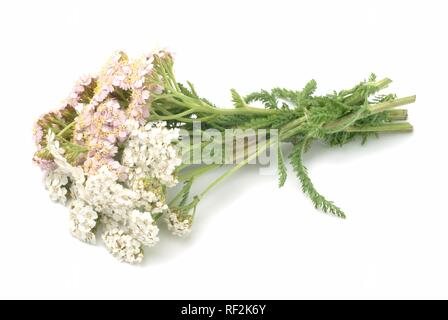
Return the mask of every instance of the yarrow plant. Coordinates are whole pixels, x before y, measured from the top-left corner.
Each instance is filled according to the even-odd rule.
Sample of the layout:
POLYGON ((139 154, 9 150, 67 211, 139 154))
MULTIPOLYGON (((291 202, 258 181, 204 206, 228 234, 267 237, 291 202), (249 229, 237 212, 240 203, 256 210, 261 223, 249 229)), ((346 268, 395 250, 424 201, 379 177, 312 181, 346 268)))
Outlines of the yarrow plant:
POLYGON ((111 254, 122 262, 135 263, 142 262, 145 247, 154 246, 159 240, 159 226, 162 221, 174 235, 184 236, 190 233, 198 203, 215 185, 244 166, 251 163, 267 150, 276 155, 279 175, 279 187, 283 186, 287 178, 286 159, 282 147, 282 143, 293 143, 293 148, 289 159, 305 193, 319 210, 343 218, 345 213, 316 190, 302 161, 302 156, 314 140, 321 140, 332 146, 341 145, 360 137, 363 144, 369 136, 384 132, 405 132, 413 130, 407 121, 407 110, 395 108, 415 101, 415 96, 398 98, 393 94, 378 94, 392 82, 388 79, 377 80, 374 75, 350 89, 331 93, 323 96, 315 95, 316 83, 313 79, 301 91, 278 88, 241 95, 235 90, 231 91, 234 108, 218 108, 206 99, 199 96, 191 83, 183 84, 176 81, 173 69, 173 57, 168 51, 160 50, 132 61, 123 51, 115 53, 97 75, 86 76, 77 81, 72 91, 59 108, 40 117, 33 130, 37 150, 32 160, 44 170, 45 186, 52 200, 66 206, 69 212, 69 229, 72 235, 82 241, 93 244, 100 237, 111 254), (229 162, 232 167, 196 195, 189 194, 196 178, 229 162), (239 149, 228 152, 227 146, 241 145, 239 149), (243 133, 229 138, 228 131, 243 133), (254 102, 262 103, 263 107, 252 106, 254 102))

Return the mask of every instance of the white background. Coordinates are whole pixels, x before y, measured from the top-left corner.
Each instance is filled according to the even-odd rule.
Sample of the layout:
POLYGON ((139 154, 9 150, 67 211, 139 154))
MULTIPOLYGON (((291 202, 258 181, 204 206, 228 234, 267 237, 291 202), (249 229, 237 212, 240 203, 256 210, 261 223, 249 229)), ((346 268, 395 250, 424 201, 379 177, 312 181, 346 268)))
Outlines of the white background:
POLYGON ((0 233, 0 298, 288 298, 448 298, 447 129, 448 50, 446 32, 448 25, 446 1, 128 1, 0 1, 1 170, 0 233), (41 183, 41 171, 30 162, 34 149, 31 136, 32 122, 41 114, 54 108, 69 92, 74 81, 82 74, 97 71, 113 50, 122 49, 135 57, 158 46, 171 48, 176 54, 175 68, 179 80, 191 80, 200 92, 222 106, 229 105, 229 88, 236 88, 243 94, 262 88, 277 86, 300 88, 311 78, 317 79, 320 94, 351 86, 373 72, 395 80, 390 89, 401 96, 417 94, 417 103, 409 107, 410 120, 415 127, 414 133, 382 136, 362 147, 357 142, 334 150, 317 144, 304 159, 317 188, 347 211, 348 219, 341 220, 319 213, 302 194, 292 172, 284 188, 278 189, 276 176, 260 175, 256 166, 248 167, 221 184, 201 203, 193 232, 188 239, 176 239, 163 230, 159 245, 146 251, 145 264, 138 266, 119 264, 101 245, 89 246, 71 237, 67 229, 68 213, 64 207, 51 203, 41 183))

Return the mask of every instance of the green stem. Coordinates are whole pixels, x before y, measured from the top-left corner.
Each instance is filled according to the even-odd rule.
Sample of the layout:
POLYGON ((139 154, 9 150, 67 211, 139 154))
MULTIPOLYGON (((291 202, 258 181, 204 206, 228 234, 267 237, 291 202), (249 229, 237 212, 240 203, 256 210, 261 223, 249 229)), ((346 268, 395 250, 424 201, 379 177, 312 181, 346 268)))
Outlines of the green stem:
MULTIPOLYGON (((356 127, 350 126, 344 128, 344 131, 351 132, 407 132, 412 131, 412 126, 408 123, 394 123, 377 126, 356 127)), ((215 180, 204 189, 198 196, 199 200, 203 198, 212 188, 247 164, 265 150, 273 143, 269 140, 253 154, 249 156, 243 161, 240 162, 215 180)), ((294 120, 284 127, 280 133, 279 139, 279 143, 288 139, 297 134, 298 130, 300 131, 302 125, 306 120, 305 116, 294 120)), ((411 103, 416 100, 414 96, 404 98, 376 105, 372 105, 368 107, 369 113, 370 114, 381 112, 400 105, 411 103)), ((350 115, 329 123, 329 127, 335 127, 341 124, 341 119, 346 122, 355 115, 351 114, 350 115)), ((400 110, 397 114, 402 117, 408 114, 400 110)))
POLYGON ((234 173, 254 159, 263 151, 267 149, 271 144, 271 140, 268 140, 262 147, 258 148, 258 150, 251 155, 246 158, 245 160, 240 162, 222 175, 215 180, 210 184, 208 185, 206 189, 201 192, 198 196, 199 199, 202 199, 205 194, 209 191, 216 185, 223 180, 234 173))
POLYGON ((391 82, 392 84, 392 80, 388 78, 383 78, 385 79, 380 80, 375 83, 375 86, 380 90, 386 88, 391 82))
POLYGON ((174 115, 167 115, 165 116, 157 115, 153 118, 155 118, 158 120, 176 120, 182 118, 195 112, 196 110, 193 108, 190 109, 185 111, 174 115))
MULTIPOLYGON (((165 97, 163 96, 158 97, 157 100, 164 100, 164 102, 186 108, 188 110, 194 109, 197 112, 206 113, 214 115, 262 115, 277 114, 283 111, 274 109, 266 109, 249 106, 242 108, 217 108, 209 105, 200 100, 194 99, 190 97, 178 93, 178 94, 171 93, 165 97), (179 99, 174 99, 177 97, 179 99)), ((162 108, 167 108, 164 103, 162 108)))
POLYGON ((410 132, 413 130, 413 126, 409 123, 408 122, 404 122, 402 123, 390 123, 376 126, 372 126, 356 127, 355 126, 349 127, 344 130, 347 132, 378 132, 376 133, 385 132, 410 132))
POLYGON ((276 114, 282 111, 275 109, 265 109, 254 107, 249 106, 242 108, 237 108, 221 109, 213 108, 220 111, 218 112, 224 115, 228 114, 229 115, 234 115, 255 114, 263 115, 272 114, 276 114))
POLYGON ((412 96, 410 96, 393 100, 377 104, 372 104, 368 106, 368 110, 370 114, 374 114, 388 110, 398 106, 406 105, 407 104, 413 103, 417 100, 415 95, 412 96))
POLYGON ((371 104, 367 106, 367 111, 364 116, 359 114, 358 115, 358 111, 353 112, 336 120, 331 122, 324 125, 324 128, 330 132, 342 128, 346 125, 351 125, 355 121, 368 116, 386 111, 395 107, 404 105, 409 104, 415 102, 416 95, 406 97, 377 104, 371 104))
POLYGON ((74 121, 69 124, 62 130, 56 135, 59 137, 60 137, 71 128, 77 123, 74 121))
POLYGON ((288 130, 296 127, 301 125, 302 124, 306 121, 306 116, 305 116, 298 118, 290 122, 280 129, 282 129, 282 131, 288 131, 288 130))
POLYGON ((400 121, 407 120, 408 116, 408 111, 405 109, 397 109, 393 110, 389 110, 385 111, 388 120, 393 121, 400 121))
MULTIPOLYGON (((379 91, 387 87, 392 81, 392 80, 388 78, 384 78, 384 79, 378 81, 371 84, 375 89, 374 91, 378 92, 379 91)), ((361 103, 366 99, 363 95, 357 95, 355 96, 351 96, 345 101, 344 102, 351 105, 355 105, 361 103)), ((352 89, 356 90, 356 87, 352 89)), ((354 91, 350 91, 351 94, 354 91)), ((369 93, 373 95, 373 92, 369 93)))
POLYGON ((212 170, 218 168, 222 166, 222 164, 211 164, 207 165, 203 165, 199 167, 190 170, 182 174, 179 174, 178 177, 179 181, 185 181, 190 179, 194 177, 195 178, 212 170))

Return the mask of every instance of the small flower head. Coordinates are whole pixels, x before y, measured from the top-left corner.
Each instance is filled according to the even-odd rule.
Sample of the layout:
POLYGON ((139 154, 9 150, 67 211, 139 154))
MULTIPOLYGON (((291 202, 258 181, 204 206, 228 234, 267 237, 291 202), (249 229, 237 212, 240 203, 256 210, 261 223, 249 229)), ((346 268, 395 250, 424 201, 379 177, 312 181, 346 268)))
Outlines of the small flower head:
POLYGON ((82 241, 89 243, 94 244, 96 239, 95 238, 94 229, 97 223, 98 215, 93 209, 93 208, 83 201, 81 200, 76 200, 71 203, 71 209, 69 217, 70 221, 70 231, 73 236, 82 241))
POLYGON ((158 235, 159 229, 155 224, 152 217, 151 213, 147 212, 143 212, 138 210, 131 210, 129 218, 128 226, 133 236, 138 240, 145 246, 154 246, 159 240, 158 235))
POLYGON ((47 171, 45 178, 45 186, 49 193, 51 200, 52 200, 58 203, 65 204, 67 200, 67 195, 68 191, 67 186, 69 182, 69 179, 67 175, 61 171, 56 169, 57 170, 47 171))
POLYGON ((141 262, 143 258, 143 251, 141 243, 128 234, 124 230, 117 228, 112 228, 104 233, 102 237, 106 246, 110 253, 120 261, 126 262, 132 264, 141 262))
POLYGON ((113 54, 101 71, 98 77, 98 83, 100 92, 106 90, 113 91, 113 87, 117 87, 121 88, 125 90, 129 89, 129 85, 126 80, 132 72, 129 62, 128 56, 124 52, 120 51, 113 54))
POLYGON ((124 165, 130 168, 140 168, 146 175, 157 179, 163 184, 167 186, 172 186, 176 184, 177 180, 174 174, 176 167, 181 164, 181 157, 175 145, 179 137, 179 131, 176 129, 170 129, 166 128, 166 123, 163 122, 149 123, 144 126, 139 126, 137 121, 130 120, 127 122, 130 132, 130 137, 127 142, 123 152, 123 157, 122 161, 124 165))
POLYGON ((91 100, 94 95, 95 90, 97 85, 97 80, 94 76, 87 75, 80 78, 76 83, 68 97, 65 102, 66 104, 71 106, 77 109, 81 108, 83 104, 87 104, 91 100))
MULTIPOLYGON (((57 133, 62 131, 66 126, 73 122, 76 116, 76 111, 71 105, 64 105, 63 107, 55 111, 50 112, 40 117, 33 127, 33 135, 38 151, 34 155, 33 159, 35 163, 39 165, 42 169, 47 170, 51 169, 55 167, 52 163, 52 158, 46 149, 47 142, 44 138, 48 133, 49 129, 57 133)), ((66 131, 67 134, 70 133, 66 131)))
POLYGON ((189 214, 182 213, 177 210, 172 210, 167 216, 166 221, 168 229, 174 235, 181 237, 188 235, 191 231, 193 220, 193 216, 189 214))

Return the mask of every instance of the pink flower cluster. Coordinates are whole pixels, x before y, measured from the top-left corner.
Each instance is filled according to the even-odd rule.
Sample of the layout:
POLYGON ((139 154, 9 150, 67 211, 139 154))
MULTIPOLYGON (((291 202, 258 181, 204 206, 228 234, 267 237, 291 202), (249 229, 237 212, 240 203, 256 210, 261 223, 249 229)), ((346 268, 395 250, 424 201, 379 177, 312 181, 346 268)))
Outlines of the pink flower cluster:
POLYGON ((152 69, 152 65, 147 58, 130 61, 123 52, 116 52, 109 60, 98 76, 95 93, 89 103, 78 109, 79 115, 76 120, 74 139, 75 143, 87 146, 89 150, 84 165, 85 174, 94 174, 104 165, 124 179, 125 172, 123 167, 114 158, 118 150, 117 145, 125 140, 129 133, 126 127, 126 120, 131 118, 143 124, 149 115, 149 109, 147 103, 150 96, 150 87, 147 83, 152 69))
MULTIPOLYGON (((118 145, 128 137, 129 133, 126 124, 127 119, 136 120, 143 125, 149 116, 149 100, 152 93, 161 93, 164 89, 151 81, 151 77, 155 75, 152 66, 154 54, 162 58, 170 53, 159 51, 139 59, 130 60, 124 52, 116 52, 109 60, 97 76, 87 76, 79 79, 60 110, 46 114, 37 121, 34 130, 34 137, 39 150, 43 149, 47 143, 43 139, 51 127, 56 134, 66 126, 73 122, 73 135, 71 139, 73 143, 87 147, 88 152, 79 159, 79 163, 83 165, 84 170, 87 175, 95 174, 104 165, 124 179, 126 175, 124 168, 114 159, 118 151, 118 145), (65 115, 67 107, 71 110, 69 120, 65 115)), ((38 152, 34 160, 45 170, 52 169, 52 160, 41 156, 42 154, 38 152)))
POLYGON ((55 165, 52 159, 46 155, 44 151, 46 144, 45 137, 49 129, 51 129, 55 132, 59 132, 64 129, 65 126, 69 124, 74 120, 76 116, 76 111, 71 105, 65 104, 63 106, 56 110, 41 116, 35 124, 33 128, 33 135, 34 141, 37 147, 37 151, 33 158, 34 162, 45 171, 50 171, 54 169, 55 165))
POLYGON ((65 102, 68 105, 70 105, 76 108, 81 104, 86 103, 92 98, 94 94, 94 90, 96 86, 96 78, 90 75, 87 75, 80 78, 76 83, 72 91, 69 95, 65 102))
MULTIPOLYGON (((111 98, 99 104, 94 113, 89 112, 81 113, 83 123, 88 124, 87 131, 85 131, 83 136, 86 136, 85 144, 89 150, 86 161, 84 163, 84 169, 87 175, 94 175, 105 164, 109 169, 122 175, 124 172, 119 162, 113 159, 118 150, 117 142, 123 142, 128 134, 126 126, 126 115, 124 111, 120 109, 120 105, 115 99, 111 98)), ((77 134, 80 135, 79 131, 77 134)))
POLYGON ((45 171, 50 171, 54 169, 55 165, 53 161, 45 156, 41 151, 45 148, 46 144, 45 137, 49 129, 51 129, 57 133, 64 129, 68 125, 74 121, 77 115, 76 109, 80 103, 84 103, 93 97, 94 89, 96 85, 96 79, 90 76, 85 76, 78 80, 67 98, 62 103, 60 107, 54 111, 52 111, 41 116, 35 124, 33 128, 33 136, 38 151, 33 158, 33 161, 45 171))

